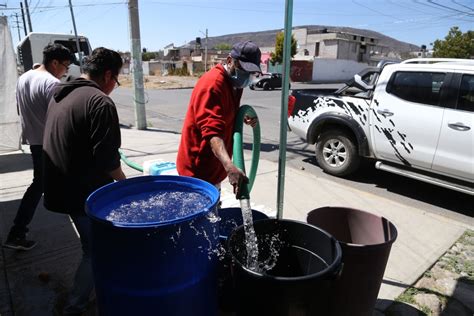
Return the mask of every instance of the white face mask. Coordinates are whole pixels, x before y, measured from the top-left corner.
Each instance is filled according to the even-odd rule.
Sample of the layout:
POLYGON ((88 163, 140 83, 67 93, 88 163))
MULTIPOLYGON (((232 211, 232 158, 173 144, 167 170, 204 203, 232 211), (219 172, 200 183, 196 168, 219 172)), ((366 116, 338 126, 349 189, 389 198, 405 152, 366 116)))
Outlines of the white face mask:
MULTIPOLYGON (((242 89, 248 86, 250 82, 250 77, 251 77, 250 73, 245 71, 238 68, 233 68, 235 69, 235 73, 230 75, 233 85, 236 88, 240 88, 242 89)), ((228 64, 224 64, 224 68, 225 68, 228 73, 230 68, 228 64)))

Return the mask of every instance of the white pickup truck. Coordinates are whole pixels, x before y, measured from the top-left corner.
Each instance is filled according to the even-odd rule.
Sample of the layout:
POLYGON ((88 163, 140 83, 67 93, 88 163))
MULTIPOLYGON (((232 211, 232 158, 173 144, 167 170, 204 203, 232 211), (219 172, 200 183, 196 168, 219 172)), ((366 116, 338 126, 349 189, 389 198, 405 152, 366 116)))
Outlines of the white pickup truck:
POLYGON ((345 87, 336 91, 312 90, 293 90, 290 97, 288 122, 291 130, 311 144, 315 144, 315 153, 318 164, 325 172, 338 176, 346 176, 357 170, 361 157, 376 159, 376 168, 474 195, 474 60, 458 59, 441 59, 425 58, 408 60, 398 64, 389 64, 384 67, 369 68, 356 75, 345 87))

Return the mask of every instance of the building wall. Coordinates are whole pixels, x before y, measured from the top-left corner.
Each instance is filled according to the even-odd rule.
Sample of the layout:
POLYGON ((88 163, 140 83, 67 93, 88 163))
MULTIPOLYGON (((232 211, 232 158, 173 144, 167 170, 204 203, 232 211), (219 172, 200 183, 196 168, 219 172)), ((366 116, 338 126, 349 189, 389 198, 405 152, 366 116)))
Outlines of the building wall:
POLYGON ((302 28, 300 29, 296 29, 292 31, 292 35, 293 35, 298 44, 298 45, 303 46, 307 44, 307 30, 306 28, 302 28))
POLYGON ((330 58, 334 59, 338 58, 338 41, 334 39, 335 40, 327 40, 320 42, 320 46, 318 58, 330 58))
POLYGON ((314 58, 312 78, 313 82, 320 83, 344 82, 352 78, 354 75, 367 67, 367 64, 363 63, 359 63, 352 60, 332 59, 314 58))

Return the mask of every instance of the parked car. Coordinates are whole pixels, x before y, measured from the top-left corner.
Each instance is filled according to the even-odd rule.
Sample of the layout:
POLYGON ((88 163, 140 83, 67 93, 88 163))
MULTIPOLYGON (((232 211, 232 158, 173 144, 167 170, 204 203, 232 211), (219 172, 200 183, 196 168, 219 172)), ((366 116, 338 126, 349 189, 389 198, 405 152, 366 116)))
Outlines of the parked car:
POLYGON ((466 193, 474 196, 474 61, 459 59, 414 59, 378 68, 370 68, 358 74, 344 87, 336 91, 318 90, 293 90, 290 98, 288 123, 291 130, 311 144, 315 144, 315 156, 320 167, 327 173, 338 176, 346 176, 356 171, 362 156, 376 160, 376 168, 466 193))
POLYGON ((254 80, 249 86, 250 89, 254 90, 255 88, 259 88, 265 90, 269 90, 282 87, 282 75, 279 73, 267 73, 261 75, 254 80))

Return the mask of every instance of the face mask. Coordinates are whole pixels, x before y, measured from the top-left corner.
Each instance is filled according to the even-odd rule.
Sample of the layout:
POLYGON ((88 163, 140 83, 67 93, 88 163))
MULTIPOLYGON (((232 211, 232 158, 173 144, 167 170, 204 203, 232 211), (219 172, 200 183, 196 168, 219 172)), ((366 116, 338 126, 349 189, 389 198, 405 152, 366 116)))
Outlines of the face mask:
POLYGON ((235 74, 231 76, 232 84, 233 82, 234 87, 239 88, 244 88, 249 85, 250 81, 250 73, 247 72, 239 69, 237 68, 235 68, 235 74))

